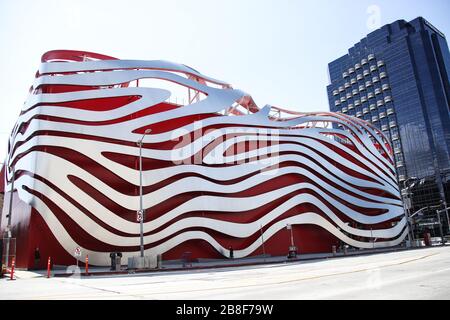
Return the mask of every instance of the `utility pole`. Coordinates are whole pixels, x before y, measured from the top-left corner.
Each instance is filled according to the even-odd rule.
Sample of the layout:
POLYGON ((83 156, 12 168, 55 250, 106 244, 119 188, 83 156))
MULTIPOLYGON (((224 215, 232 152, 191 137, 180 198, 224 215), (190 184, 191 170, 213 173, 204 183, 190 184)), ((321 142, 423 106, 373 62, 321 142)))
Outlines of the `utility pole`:
MULTIPOLYGON (((450 223, 448 219, 447 203, 446 200, 444 187, 442 179, 443 172, 442 174, 440 171, 437 171, 436 175, 438 187, 441 199, 441 203, 444 205, 444 209, 446 213, 447 221, 449 228, 450 231, 450 223)), ((434 169, 437 170, 439 170, 439 168, 434 169)), ((439 214, 439 218, 440 220, 440 216, 439 214)), ((441 224, 440 227, 442 228, 441 224)))
POLYGON ((138 214, 138 218, 140 221, 140 255, 142 259, 144 256, 144 246, 143 227, 145 216, 144 218, 143 199, 143 188, 142 167, 142 146, 145 135, 151 132, 151 129, 147 129, 140 140, 138 140, 137 144, 139 147, 139 177, 140 183, 139 190, 140 208, 138 214))
POLYGON ((447 212, 447 208, 445 205, 445 209, 441 210, 436 210, 437 215, 438 219, 440 233, 442 246, 443 245, 445 245, 446 241, 443 233, 442 222, 440 216, 441 213, 445 211, 446 212, 447 212))
POLYGON ((10 193, 9 210, 8 217, 8 221, 6 230, 7 232, 6 250, 5 255, 6 253, 5 259, 5 263, 7 267, 9 263, 10 246, 11 238, 11 221, 12 215, 13 195, 14 191, 15 173, 15 167, 11 165, 12 173, 11 186, 10 193))
POLYGON ((411 180, 417 181, 419 179, 415 177, 409 177, 409 178, 402 182, 404 187, 401 191, 405 213, 406 220, 408 228, 408 240, 411 246, 414 237, 412 233, 412 230, 410 222, 410 215, 411 199, 410 195, 412 195, 412 193, 410 190, 412 186, 411 184, 406 185, 408 181, 411 180))
POLYGON ((293 230, 293 228, 291 224, 287 224, 286 227, 290 232, 290 246, 288 252, 288 258, 295 258, 297 255, 297 248, 294 243, 293 230))
POLYGON ((294 243, 293 233, 292 226, 290 228, 291 245, 293 248, 295 246, 294 243))
MULTIPOLYGON (((427 206, 425 207, 424 207, 418 210, 414 213, 409 216, 409 219, 411 219, 415 216, 421 213, 425 210, 429 210, 429 207, 427 206)), ((414 235, 414 231, 412 230, 411 234, 413 235, 413 240, 412 238, 413 242, 415 240, 414 235)), ((411 225, 412 227, 412 224, 411 225)))
POLYGON ((372 248, 373 250, 375 246, 373 235, 373 231, 372 227, 370 228, 371 234, 372 248))
POLYGON ((441 241, 442 245, 445 245, 445 238, 443 233, 442 222, 440 216, 441 213, 447 210, 447 208, 445 205, 443 210, 442 208, 441 210, 443 203, 442 199, 441 202, 439 205, 433 206, 429 206, 429 208, 433 210, 436 209, 436 213, 438 221, 439 226, 439 230, 441 238, 441 241))
POLYGON ((262 247, 264 259, 264 263, 266 259, 265 256, 265 247, 263 235, 263 227, 264 226, 260 225, 260 231, 261 235, 262 247))
POLYGON ((445 188, 443 186, 442 176, 448 177, 449 172, 445 172, 447 173, 442 173, 440 174, 441 178, 440 181, 442 189, 444 205, 448 228, 448 232, 450 232, 450 221, 449 217, 447 204, 445 194, 445 188))
POLYGON ((443 233, 442 224, 440 216, 441 210, 436 210, 437 216, 438 218, 439 228, 441 239, 441 244, 444 245, 445 245, 445 241, 443 233))

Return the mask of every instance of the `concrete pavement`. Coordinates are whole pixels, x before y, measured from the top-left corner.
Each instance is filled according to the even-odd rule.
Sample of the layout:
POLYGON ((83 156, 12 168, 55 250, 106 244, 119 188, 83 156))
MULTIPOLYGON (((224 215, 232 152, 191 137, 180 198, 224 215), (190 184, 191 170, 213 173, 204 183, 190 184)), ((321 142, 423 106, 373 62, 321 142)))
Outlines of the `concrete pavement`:
POLYGON ((274 264, 216 269, 162 272, 145 274, 87 277, 53 278, 47 279, 38 275, 21 278, 15 281, 0 279, 0 299, 226 299, 255 299, 259 300, 272 299, 450 299, 450 246, 378 254, 321 260, 292 262, 288 264, 274 264))

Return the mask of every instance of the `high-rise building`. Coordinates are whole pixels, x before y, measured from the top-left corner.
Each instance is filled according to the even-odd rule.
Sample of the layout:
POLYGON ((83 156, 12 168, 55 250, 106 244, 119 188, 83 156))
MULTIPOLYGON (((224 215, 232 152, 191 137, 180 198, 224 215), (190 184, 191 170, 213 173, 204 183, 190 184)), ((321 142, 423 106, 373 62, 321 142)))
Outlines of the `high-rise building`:
MULTIPOLYGON (((395 155, 395 163, 400 187, 412 191, 412 212, 427 206, 446 204, 442 202, 445 198, 448 205, 450 198, 450 159, 449 155, 450 145, 450 86, 449 82, 450 72, 450 53, 444 34, 421 16, 409 22, 399 20, 375 30, 349 49, 348 53, 329 64, 330 84, 327 88, 330 110, 357 117, 371 123, 385 134, 391 142, 395 155)), ((444 230, 448 228, 448 214, 443 217, 444 230)), ((435 209, 428 209, 429 214, 435 213, 435 209)))

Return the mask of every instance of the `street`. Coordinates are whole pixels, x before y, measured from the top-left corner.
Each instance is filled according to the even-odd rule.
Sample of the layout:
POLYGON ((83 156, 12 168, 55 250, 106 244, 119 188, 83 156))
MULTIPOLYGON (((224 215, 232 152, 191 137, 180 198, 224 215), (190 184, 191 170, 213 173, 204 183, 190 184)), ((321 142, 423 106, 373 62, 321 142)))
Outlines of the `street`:
POLYGON ((254 299, 258 300, 271 299, 450 299, 450 246, 415 250, 303 262, 234 268, 164 272, 148 274, 100 277, 70 278, 54 278, 48 279, 31 272, 19 271, 15 281, 0 279, 0 299, 201 299, 254 299))

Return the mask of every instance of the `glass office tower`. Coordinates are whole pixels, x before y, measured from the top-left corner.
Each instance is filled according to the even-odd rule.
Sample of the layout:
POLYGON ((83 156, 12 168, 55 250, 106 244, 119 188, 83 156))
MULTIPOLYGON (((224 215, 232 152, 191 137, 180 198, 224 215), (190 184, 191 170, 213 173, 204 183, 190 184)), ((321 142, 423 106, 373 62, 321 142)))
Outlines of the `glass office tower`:
MULTIPOLYGON (((381 130, 391 141, 395 155, 399 184, 402 189, 412 184, 411 176, 420 179, 411 187, 412 195, 411 213, 426 206, 438 205, 444 198, 450 206, 450 160, 449 156, 450 144, 450 87, 449 83, 450 73, 450 53, 444 34, 423 18, 419 17, 409 22, 402 20, 386 25, 368 35, 353 47, 349 49, 348 53, 329 64, 330 84, 327 88, 330 110, 334 112, 340 112, 366 120, 381 130)), ((443 221, 444 231, 448 229, 448 221, 443 221)), ((428 214, 432 216, 436 209, 429 209, 428 214)), ((448 215, 444 215, 444 220, 448 220, 448 215)))

